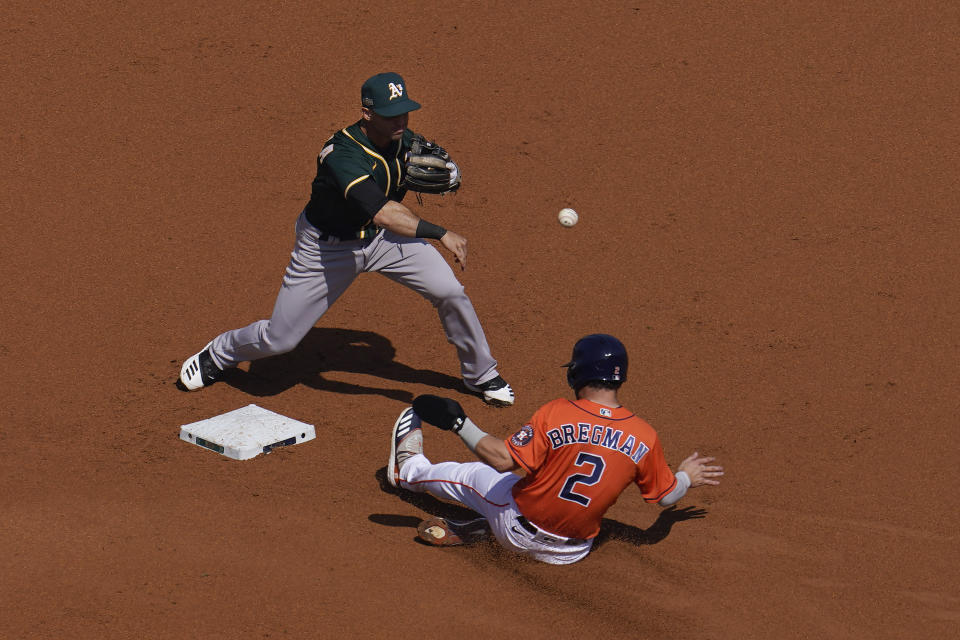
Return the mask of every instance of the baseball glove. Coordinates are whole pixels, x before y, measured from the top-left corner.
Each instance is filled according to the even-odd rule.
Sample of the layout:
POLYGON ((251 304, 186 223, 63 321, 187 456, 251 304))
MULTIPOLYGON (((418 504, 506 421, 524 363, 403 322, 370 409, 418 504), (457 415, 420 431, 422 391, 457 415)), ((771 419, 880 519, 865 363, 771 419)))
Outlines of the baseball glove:
POLYGON ((424 421, 443 430, 451 430, 458 434, 467 418, 461 405, 453 399, 432 395, 420 395, 413 399, 412 406, 415 413, 424 421))
POLYGON ((418 134, 413 137, 410 150, 405 157, 406 173, 403 184, 406 189, 420 193, 428 193, 441 194, 455 191, 459 188, 461 181, 459 168, 451 159, 449 155, 442 147, 418 134))

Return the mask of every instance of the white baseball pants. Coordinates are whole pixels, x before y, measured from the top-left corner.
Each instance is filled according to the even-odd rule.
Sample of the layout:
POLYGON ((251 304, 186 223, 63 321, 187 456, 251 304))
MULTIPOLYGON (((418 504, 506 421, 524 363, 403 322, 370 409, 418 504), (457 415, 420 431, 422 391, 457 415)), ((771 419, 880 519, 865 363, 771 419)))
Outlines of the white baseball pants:
POLYGON ((401 487, 417 492, 427 492, 440 499, 455 501, 475 511, 487 520, 493 534, 502 546, 540 561, 552 564, 570 564, 583 559, 591 551, 592 539, 569 545, 562 536, 554 536, 548 532, 533 534, 517 522, 520 512, 512 496, 511 489, 521 477, 513 473, 502 473, 481 462, 460 463, 448 462, 433 464, 421 453, 406 460, 400 471, 401 487))

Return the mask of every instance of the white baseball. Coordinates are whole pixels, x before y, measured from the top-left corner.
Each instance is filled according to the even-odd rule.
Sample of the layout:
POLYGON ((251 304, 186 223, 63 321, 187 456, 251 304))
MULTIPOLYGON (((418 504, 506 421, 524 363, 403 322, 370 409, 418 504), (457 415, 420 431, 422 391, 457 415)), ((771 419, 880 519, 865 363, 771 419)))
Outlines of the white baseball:
POLYGON ((572 208, 562 208, 558 214, 558 220, 560 224, 566 227, 571 227, 578 223, 579 216, 572 208))

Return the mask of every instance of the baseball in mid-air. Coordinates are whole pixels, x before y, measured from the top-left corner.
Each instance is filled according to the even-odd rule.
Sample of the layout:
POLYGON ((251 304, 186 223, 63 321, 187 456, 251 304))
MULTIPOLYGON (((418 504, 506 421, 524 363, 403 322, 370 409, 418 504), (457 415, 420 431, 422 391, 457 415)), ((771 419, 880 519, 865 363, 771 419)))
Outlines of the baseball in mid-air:
POLYGON ((571 208, 562 208, 558 214, 558 222, 565 227, 571 227, 577 224, 579 217, 576 211, 571 208))

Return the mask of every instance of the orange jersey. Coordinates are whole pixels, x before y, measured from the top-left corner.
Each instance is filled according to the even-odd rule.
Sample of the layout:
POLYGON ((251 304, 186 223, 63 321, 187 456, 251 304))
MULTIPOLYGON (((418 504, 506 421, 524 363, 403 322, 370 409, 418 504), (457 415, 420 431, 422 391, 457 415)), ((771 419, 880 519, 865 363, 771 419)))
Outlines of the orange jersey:
POLYGON ((536 525, 550 532, 572 538, 592 538, 598 534, 602 516, 632 481, 639 487, 646 502, 656 502, 675 487, 676 479, 666 462, 656 431, 646 422, 622 407, 614 409, 586 400, 557 399, 541 407, 527 424, 505 441, 513 458, 528 474, 513 487, 513 496, 521 512, 536 525))

